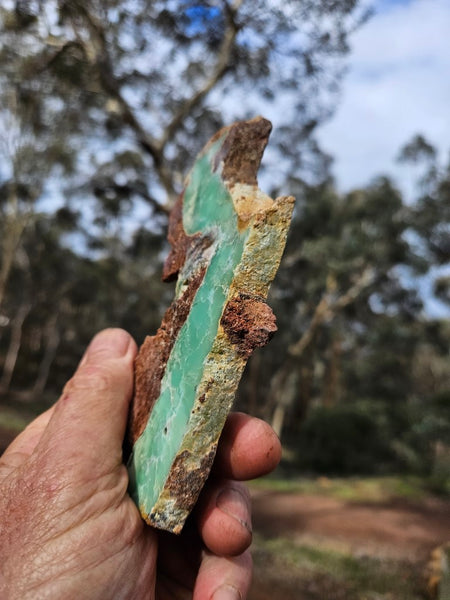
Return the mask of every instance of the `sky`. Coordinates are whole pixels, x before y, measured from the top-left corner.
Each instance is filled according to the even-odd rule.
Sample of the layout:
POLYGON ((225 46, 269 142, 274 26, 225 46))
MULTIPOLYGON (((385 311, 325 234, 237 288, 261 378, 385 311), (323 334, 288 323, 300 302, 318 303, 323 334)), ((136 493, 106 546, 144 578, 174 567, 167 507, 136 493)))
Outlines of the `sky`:
POLYGON ((380 174, 393 174, 399 186, 407 194, 412 192, 412 169, 399 167, 395 160, 400 148, 417 133, 421 133, 438 148, 442 162, 446 159, 450 150, 450 0, 371 0, 376 14, 350 38, 351 51, 347 61, 348 69, 343 82, 340 102, 334 115, 317 133, 323 149, 335 157, 333 172, 339 189, 343 191, 369 183, 371 179, 380 174))

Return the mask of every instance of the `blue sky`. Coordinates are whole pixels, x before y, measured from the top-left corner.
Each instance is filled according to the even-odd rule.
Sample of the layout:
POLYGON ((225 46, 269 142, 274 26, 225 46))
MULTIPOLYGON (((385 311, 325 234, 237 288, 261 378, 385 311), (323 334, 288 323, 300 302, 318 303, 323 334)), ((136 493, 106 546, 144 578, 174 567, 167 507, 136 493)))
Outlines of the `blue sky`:
POLYGON ((348 71, 343 83, 341 99, 334 117, 320 128, 319 137, 322 146, 335 157, 334 172, 339 188, 344 191, 350 188, 364 185, 379 173, 392 174, 406 193, 411 194, 413 175, 410 169, 400 167, 394 162, 399 148, 415 134, 421 132, 439 149, 441 160, 446 158, 450 149, 450 0, 374 0, 375 14, 351 39, 351 51, 348 61, 348 71))

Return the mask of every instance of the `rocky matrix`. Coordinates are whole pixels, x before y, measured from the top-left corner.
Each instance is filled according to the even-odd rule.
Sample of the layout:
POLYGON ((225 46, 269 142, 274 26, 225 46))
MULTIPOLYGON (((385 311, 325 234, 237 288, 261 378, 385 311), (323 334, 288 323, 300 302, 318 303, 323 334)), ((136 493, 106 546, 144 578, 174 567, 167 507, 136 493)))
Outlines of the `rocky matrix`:
POLYGON ((217 444, 246 362, 253 350, 266 344, 276 329, 275 318, 265 299, 280 262, 295 200, 291 197, 270 198, 258 189, 256 175, 271 129, 270 122, 260 117, 250 121, 237 123, 218 132, 199 155, 186 181, 185 188, 170 217, 168 238, 172 248, 164 266, 163 277, 167 281, 177 277, 175 297, 156 334, 145 339, 136 361, 135 392, 130 413, 128 440, 132 449, 128 462, 131 494, 139 508, 142 516, 150 525, 176 533, 180 532, 207 478, 215 455, 217 444))

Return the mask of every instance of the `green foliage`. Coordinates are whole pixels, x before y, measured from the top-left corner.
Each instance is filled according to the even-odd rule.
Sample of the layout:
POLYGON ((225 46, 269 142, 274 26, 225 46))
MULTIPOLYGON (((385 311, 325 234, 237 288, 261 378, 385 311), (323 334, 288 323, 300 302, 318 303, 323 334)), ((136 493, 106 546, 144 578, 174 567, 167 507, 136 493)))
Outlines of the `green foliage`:
POLYGON ((298 461, 303 471, 310 471, 319 473, 347 475, 361 473, 374 474, 383 472, 386 463, 392 460, 392 452, 389 446, 389 439, 377 421, 360 406, 344 406, 329 408, 319 407, 311 410, 302 428, 301 435, 297 443, 298 461))
POLYGON ((375 399, 362 402, 344 404, 331 407, 312 407, 297 438, 287 438, 287 443, 296 451, 295 465, 300 471, 345 476, 361 473, 367 474, 416 473, 428 478, 430 487, 434 492, 445 492, 450 482, 450 465, 448 454, 450 443, 450 416, 447 402, 444 407, 434 400, 427 402, 406 402, 388 403, 375 399))
POLYGON ((397 476, 383 476, 331 478, 327 477, 307 478, 290 477, 282 478, 284 466, 283 462, 275 473, 258 480, 251 481, 250 487, 257 490, 261 489, 281 492, 325 496, 348 502, 360 503, 383 504, 400 500, 421 501, 429 492, 427 479, 422 477, 407 475, 397 476))

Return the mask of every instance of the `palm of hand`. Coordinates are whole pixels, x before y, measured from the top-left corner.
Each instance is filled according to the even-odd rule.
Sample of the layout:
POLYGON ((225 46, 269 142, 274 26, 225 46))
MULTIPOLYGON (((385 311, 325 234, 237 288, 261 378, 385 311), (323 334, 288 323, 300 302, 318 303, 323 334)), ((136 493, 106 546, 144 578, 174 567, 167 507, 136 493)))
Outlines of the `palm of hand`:
POLYGON ((222 478, 243 479, 257 476, 272 469, 279 460, 279 443, 268 426, 243 415, 234 415, 225 428, 215 466, 214 476, 204 489, 196 510, 178 537, 155 530, 145 525, 127 492, 128 476, 122 461, 122 445, 132 384, 132 364, 137 349, 125 332, 112 330, 99 335, 91 345, 77 372, 54 407, 36 419, 13 443, 0 460, 0 598, 30 600, 61 598, 83 600, 181 599, 209 600, 222 585, 233 591, 236 598, 244 597, 250 581, 250 559, 246 549, 251 542, 249 501, 242 484, 222 478))

